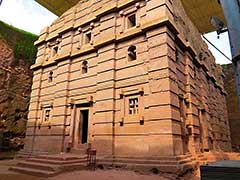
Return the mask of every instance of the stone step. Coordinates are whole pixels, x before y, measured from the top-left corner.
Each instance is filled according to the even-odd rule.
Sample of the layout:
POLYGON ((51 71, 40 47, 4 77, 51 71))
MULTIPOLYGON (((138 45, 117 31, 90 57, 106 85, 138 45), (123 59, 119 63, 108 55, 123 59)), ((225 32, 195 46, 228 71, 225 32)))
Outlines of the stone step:
POLYGON ((185 154, 187 155, 181 155, 175 157, 177 158, 175 159, 180 160, 188 158, 193 158, 191 154, 185 154))
POLYGON ((62 161, 75 160, 84 159, 88 156, 84 155, 80 155, 66 154, 60 155, 62 154, 57 154, 59 155, 42 155, 34 157, 34 158, 43 159, 53 160, 62 161))
POLYGON ((36 169, 49 171, 53 171, 53 172, 58 170, 60 166, 56 165, 42 163, 32 162, 26 161, 22 161, 24 162, 19 162, 17 165, 17 167, 22 167, 36 169))
POLYGON ((205 158, 207 158, 203 155, 205 154, 198 154, 197 157, 198 159, 205 158))
POLYGON ((21 150, 17 153, 20 154, 29 154, 42 155, 47 155, 50 153, 43 151, 32 151, 34 152, 31 151, 21 150))
POLYGON ((197 155, 199 157, 204 157, 204 154, 202 153, 197 155))
POLYGON ((180 164, 184 164, 195 161, 195 158, 187 158, 185 159, 179 160, 178 163, 180 164))
POLYGON ((24 159, 37 156, 42 155, 46 155, 49 153, 45 152, 36 152, 24 151, 20 151, 16 154, 15 158, 20 159, 24 159))
POLYGON ((132 159, 147 160, 145 159, 150 160, 164 160, 171 161, 175 161, 178 159, 175 157, 166 157, 168 156, 164 157, 166 156, 159 157, 143 156, 105 156, 102 158, 107 159, 114 159, 112 158, 117 159, 132 159))
POLYGON ((71 149, 71 151, 70 152, 74 154, 87 154, 87 150, 85 149, 71 149))
POLYGON ((199 165, 203 165, 207 163, 208 159, 203 155, 205 154, 201 154, 197 155, 197 160, 199 164, 199 165))
POLYGON ((194 161, 196 161, 196 159, 192 156, 191 155, 185 156, 186 155, 177 158, 175 157, 159 157, 155 158, 147 157, 128 157, 120 156, 110 157, 106 157, 98 158, 98 161, 101 162, 116 162, 133 163, 139 163, 156 164, 182 164, 194 161))
POLYGON ((200 156, 200 158, 198 155, 198 159, 208 159, 204 156, 200 156))
POLYGON ((32 156, 32 154, 28 153, 19 153, 14 157, 17 159, 23 159, 28 158, 32 156))
POLYGON ((145 159, 139 159, 133 158, 135 159, 131 158, 133 159, 125 158, 116 158, 112 159, 108 158, 107 159, 103 158, 105 159, 99 159, 98 158, 97 163, 108 162, 126 163, 129 164, 129 163, 144 164, 157 164, 155 165, 162 164, 176 164, 179 163, 175 160, 161 160, 145 159))
POLYGON ((62 165, 66 164, 79 163, 85 162, 87 161, 86 157, 85 159, 81 159, 67 160, 66 161, 60 160, 49 159, 33 158, 29 158, 31 159, 27 159, 26 161, 40 163, 50 164, 57 165, 62 165))
POLYGON ((69 171, 86 169, 87 165, 87 156, 85 155, 65 154, 56 154, 54 155, 41 155, 33 158, 29 158, 24 161, 19 162, 19 163, 15 166, 8 169, 10 170, 21 173, 42 177, 49 177, 53 176, 62 172, 69 171))
POLYGON ((33 169, 34 168, 20 167, 17 166, 9 168, 9 170, 20 173, 24 174, 33 175, 31 176, 46 177, 51 177, 56 175, 57 174, 59 173, 57 172, 49 171, 45 170, 33 169))

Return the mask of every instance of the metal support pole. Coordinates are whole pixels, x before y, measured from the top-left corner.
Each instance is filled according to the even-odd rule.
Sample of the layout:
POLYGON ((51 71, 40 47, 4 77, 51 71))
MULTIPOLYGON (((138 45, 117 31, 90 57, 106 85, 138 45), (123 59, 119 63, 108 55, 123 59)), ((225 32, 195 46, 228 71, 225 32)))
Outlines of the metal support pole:
POLYGON ((220 0, 224 13, 227 23, 229 34, 230 43, 231 47, 232 59, 233 57, 233 63, 235 71, 237 82, 238 95, 239 105, 240 103, 240 1, 238 0, 220 0))

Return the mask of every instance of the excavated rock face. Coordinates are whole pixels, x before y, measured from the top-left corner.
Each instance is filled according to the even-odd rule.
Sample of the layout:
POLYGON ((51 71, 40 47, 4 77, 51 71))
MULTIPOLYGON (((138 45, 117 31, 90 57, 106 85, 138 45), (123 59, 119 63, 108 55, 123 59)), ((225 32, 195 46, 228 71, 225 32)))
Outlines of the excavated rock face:
POLYGON ((0 40, 0 61, 1 59, 0 63, 1 63, 0 65, 3 66, 9 66, 12 61, 12 57, 13 53, 11 49, 7 44, 5 40, 1 39, 0 40))
MULTIPOLYGON (((0 22, 0 87, 0 121, 2 134, 2 138, 0 140, 0 150, 15 148, 19 145, 22 145, 22 142, 18 139, 24 137, 25 133, 26 123, 29 103, 32 78, 32 73, 29 68, 33 61, 34 60, 26 59, 22 49, 24 45, 20 43, 26 40, 24 32, 21 31, 0 22), (22 52, 18 53, 15 52, 22 52)), ((33 47, 33 38, 31 46, 33 47)), ((35 40, 38 37, 34 36, 35 40)), ((26 49, 23 50, 26 51, 26 49)))
POLYGON ((229 119, 229 123, 231 132, 231 138, 232 142, 233 150, 240 152, 240 136, 239 132, 240 122, 240 110, 238 105, 237 94, 236 80, 234 72, 233 65, 231 64, 227 64, 229 65, 222 65, 223 70, 225 75, 224 81, 225 87, 226 92, 227 90, 227 103, 229 119))

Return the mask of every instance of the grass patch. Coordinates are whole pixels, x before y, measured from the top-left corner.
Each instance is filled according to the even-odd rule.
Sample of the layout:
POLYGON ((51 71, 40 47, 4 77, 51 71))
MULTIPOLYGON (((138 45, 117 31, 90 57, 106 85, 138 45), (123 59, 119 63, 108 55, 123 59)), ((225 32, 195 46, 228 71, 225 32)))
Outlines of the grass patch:
POLYGON ((34 45, 34 43, 38 38, 38 36, 36 35, 17 28, 0 21, 0 38, 5 40, 8 44, 13 50, 14 52, 15 58, 19 59, 23 59, 27 62, 31 64, 33 64, 35 57, 36 57, 37 49, 34 45))

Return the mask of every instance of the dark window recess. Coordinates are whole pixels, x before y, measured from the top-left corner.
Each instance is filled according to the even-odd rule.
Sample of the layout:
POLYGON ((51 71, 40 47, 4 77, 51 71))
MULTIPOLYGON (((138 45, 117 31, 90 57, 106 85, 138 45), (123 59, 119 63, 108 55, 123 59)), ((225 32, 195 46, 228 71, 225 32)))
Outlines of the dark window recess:
POLYGON ((88 125, 89 115, 89 111, 87 110, 81 110, 81 116, 82 126, 81 143, 83 144, 87 143, 88 137, 88 125))
POLYGON ((128 19, 128 28, 131 28, 136 26, 136 14, 131 14, 133 15, 129 15, 127 21, 128 19))
POLYGON ((193 69, 193 78, 196 78, 197 76, 197 71, 195 67, 193 69))
POLYGON ((176 62, 179 62, 180 58, 179 51, 177 48, 175 51, 176 62))
POLYGON ((138 98, 131 98, 133 99, 129 99, 129 114, 134 115, 134 114, 138 114, 138 98))
POLYGON ((199 55, 199 59, 202 60, 204 59, 204 55, 203 52, 200 52, 199 55))
POLYGON ((188 126, 187 129, 188 135, 192 135, 192 128, 188 126))
POLYGON ((144 119, 140 120, 140 125, 144 125, 144 120, 142 120, 144 119))
POLYGON ((120 121, 120 126, 123 126, 124 124, 124 122, 122 121, 120 121))
POLYGON ((87 61, 83 61, 82 64, 82 74, 84 74, 88 72, 88 62, 87 61))
POLYGON ((128 49, 128 58, 131 62, 132 61, 137 59, 136 49, 136 46, 130 46, 128 49))
POLYGON ((54 57, 58 52, 58 47, 56 46, 54 47, 53 48, 52 57, 54 57))
POLYGON ((48 122, 50 117, 50 109, 46 109, 48 110, 45 110, 45 122, 48 122))
POLYGON ((91 43, 90 42, 92 39, 91 40, 92 36, 91 32, 87 32, 85 35, 85 44, 91 43))
POLYGON ((48 82, 52 82, 53 80, 53 72, 51 72, 53 71, 49 72, 48 82))
POLYGON ((204 148, 204 152, 209 152, 209 149, 204 148))

